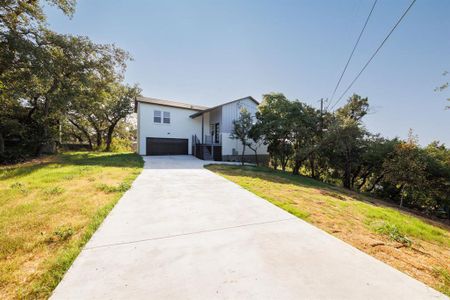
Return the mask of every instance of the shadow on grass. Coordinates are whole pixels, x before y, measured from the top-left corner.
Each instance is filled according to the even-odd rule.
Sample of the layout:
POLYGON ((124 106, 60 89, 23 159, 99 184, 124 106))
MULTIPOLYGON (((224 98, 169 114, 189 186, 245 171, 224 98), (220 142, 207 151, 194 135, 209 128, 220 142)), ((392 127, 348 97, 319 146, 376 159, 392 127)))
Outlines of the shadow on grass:
POLYGON ((7 167, 0 169, 0 180, 3 179, 7 179, 24 176, 28 175, 54 162, 41 162, 36 164, 28 165, 22 165, 10 167, 7 167))
MULTIPOLYGON (((301 187, 313 188, 318 189, 320 193, 345 201, 346 200, 342 195, 353 198, 355 200, 369 203, 375 206, 379 206, 380 203, 375 202, 373 198, 360 193, 327 183, 308 177, 300 175, 294 175, 286 171, 276 170, 267 167, 245 166, 222 165, 213 165, 207 166, 207 168, 224 174, 230 176, 236 176, 237 174, 254 178, 260 178, 264 175, 263 179, 273 183, 284 184, 295 184, 301 187)), ((386 203, 387 206, 395 207, 395 204, 386 203)))
POLYGON ((134 153, 119 153, 85 152, 71 152, 67 153, 64 153, 59 156, 59 160, 58 162, 64 165, 81 165, 92 166, 115 167, 142 167, 143 163, 142 158, 138 155, 134 153))
POLYGON ((143 161, 141 157, 134 153, 114 153, 92 152, 68 152, 56 155, 47 160, 16 165, 0 169, 0 179, 9 179, 28 175, 45 167, 54 164, 58 164, 64 166, 89 166, 112 167, 117 167, 121 168, 126 167, 137 168, 142 167, 143 161))
POLYGON ((337 190, 338 188, 334 186, 328 184, 314 179, 299 175, 295 175, 282 171, 278 170, 274 170, 266 167, 246 166, 223 165, 219 164, 207 165, 208 169, 219 172, 225 175, 232 176, 241 175, 250 177, 255 178, 261 178, 263 175, 265 180, 275 183, 288 184, 293 183, 303 187, 309 187, 321 189, 333 190, 337 190))

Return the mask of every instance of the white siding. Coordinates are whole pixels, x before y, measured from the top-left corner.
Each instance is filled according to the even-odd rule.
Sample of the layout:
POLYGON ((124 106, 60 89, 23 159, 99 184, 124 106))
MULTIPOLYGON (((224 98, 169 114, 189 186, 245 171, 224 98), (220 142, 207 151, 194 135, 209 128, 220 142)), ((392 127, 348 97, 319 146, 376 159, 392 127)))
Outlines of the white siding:
POLYGON ((138 150, 140 155, 146 155, 146 137, 173 138, 181 138, 189 140, 188 150, 190 155, 192 152, 192 135, 197 134, 198 137, 201 137, 201 117, 193 119, 189 117, 196 112, 195 110, 185 109, 158 105, 139 102, 138 107, 138 150), (153 123, 153 112, 156 110, 170 112, 171 124, 153 123))
MULTIPOLYGON (((243 149, 242 144, 239 140, 233 139, 230 138, 230 133, 222 133, 222 155, 233 155, 233 149, 235 149, 236 150, 238 155, 241 155, 243 149)), ((267 150, 267 146, 261 143, 258 148, 257 151, 258 154, 268 154, 267 150)), ((251 155, 255 153, 252 150, 247 147, 246 146, 245 154, 247 155, 251 155)))
POLYGON ((222 128, 221 131, 224 133, 231 133, 233 124, 233 120, 239 118, 241 108, 245 108, 249 111, 252 116, 254 116, 258 109, 257 104, 253 101, 247 98, 245 99, 227 104, 222 106, 222 120, 221 124, 222 128))

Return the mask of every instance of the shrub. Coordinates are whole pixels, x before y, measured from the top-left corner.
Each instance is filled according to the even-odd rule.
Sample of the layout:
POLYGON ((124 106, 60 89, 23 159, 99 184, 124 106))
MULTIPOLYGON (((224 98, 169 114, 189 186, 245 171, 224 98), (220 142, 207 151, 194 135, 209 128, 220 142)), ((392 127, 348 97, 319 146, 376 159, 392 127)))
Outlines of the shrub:
POLYGON ((380 224, 375 224, 375 229, 377 232, 388 236, 390 239, 400 243, 406 246, 411 246, 412 242, 409 238, 402 233, 397 226, 389 223, 383 222, 378 223, 380 224))

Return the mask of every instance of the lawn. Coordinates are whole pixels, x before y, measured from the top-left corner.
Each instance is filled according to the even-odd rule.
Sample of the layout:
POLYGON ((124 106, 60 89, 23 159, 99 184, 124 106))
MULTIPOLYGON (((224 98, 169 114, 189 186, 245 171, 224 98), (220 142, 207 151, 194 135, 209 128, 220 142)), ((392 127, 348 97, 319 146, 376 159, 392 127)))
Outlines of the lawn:
POLYGON ((450 296, 450 231, 445 226, 425 220, 392 207, 382 201, 361 195, 308 178, 300 176, 294 176, 288 173, 250 166, 210 165, 208 169, 219 174, 298 217, 312 224, 403 272, 450 296))
POLYGON ((133 153, 104 153, 72 152, 47 157, 19 165, 0 167, 0 299, 25 298, 47 298, 83 247, 124 192, 129 188, 131 183, 141 171, 143 164, 142 158, 133 153))

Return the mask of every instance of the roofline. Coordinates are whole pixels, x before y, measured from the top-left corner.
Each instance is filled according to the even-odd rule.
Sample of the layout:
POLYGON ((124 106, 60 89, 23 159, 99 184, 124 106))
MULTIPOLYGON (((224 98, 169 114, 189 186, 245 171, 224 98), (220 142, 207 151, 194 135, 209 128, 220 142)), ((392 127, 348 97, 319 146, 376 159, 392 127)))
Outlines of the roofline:
POLYGON ((248 99, 252 100, 255 104, 259 105, 260 103, 251 96, 246 96, 248 97, 245 97, 230 101, 213 107, 203 110, 193 114, 189 117, 194 118, 195 118, 203 114, 204 113, 208 112, 225 105, 229 104, 246 99, 248 99))
POLYGON ((201 111, 209 109, 208 107, 198 105, 194 105, 186 103, 178 102, 174 101, 147 97, 137 97, 135 101, 136 101, 137 104, 138 102, 143 103, 157 105, 177 108, 190 110, 197 111, 201 111))

